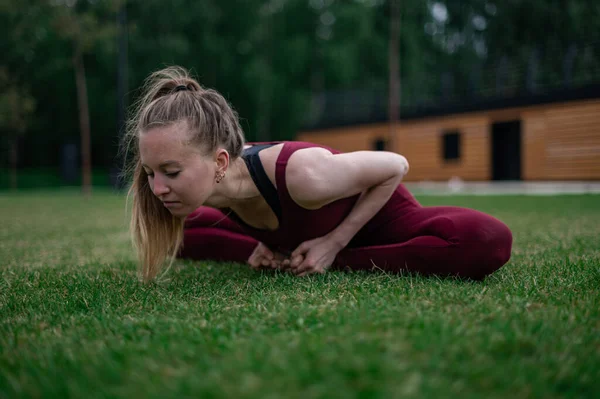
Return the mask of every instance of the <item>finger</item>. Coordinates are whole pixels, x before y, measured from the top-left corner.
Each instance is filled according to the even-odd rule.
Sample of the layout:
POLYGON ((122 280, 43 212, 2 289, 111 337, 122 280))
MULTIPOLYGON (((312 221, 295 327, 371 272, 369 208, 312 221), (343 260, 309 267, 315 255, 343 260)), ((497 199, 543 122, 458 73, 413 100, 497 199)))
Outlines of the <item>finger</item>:
POLYGON ((301 276, 308 274, 324 274, 327 268, 326 264, 324 264, 319 261, 315 261, 313 262, 309 261, 307 262, 305 261, 297 270, 298 275, 301 276))
POLYGON ((280 269, 281 267, 281 263, 279 261, 275 260, 273 261, 271 261, 270 266, 273 269, 280 269))
POLYGON ((294 273, 297 275, 299 275, 313 268, 314 266, 314 264, 306 259, 299 265, 299 266, 294 269, 294 273))
POLYGON ((256 256, 261 257, 268 258, 272 258, 272 255, 266 247, 262 247, 260 250, 256 251, 256 256))
POLYGON ((293 258, 304 253, 308 250, 308 245, 305 241, 304 243, 300 244, 292 253, 290 257, 293 259, 293 258))
POLYGON ((253 267, 258 270, 261 270, 265 268, 265 265, 262 259, 257 259, 255 262, 253 267))
POLYGON ((255 255, 262 257, 272 258, 273 257, 273 253, 272 252, 264 243, 260 242, 255 249, 254 252, 255 255))
POLYGON ((297 272, 296 275, 298 277, 303 277, 307 275, 312 273, 312 268, 305 268, 302 270, 297 272))
POLYGON ((286 260, 276 260, 271 264, 274 266, 272 267, 282 271, 283 271, 288 269, 289 261, 287 263, 286 260))
POLYGON ((252 255, 251 256, 247 262, 249 263, 251 267, 255 268, 259 266, 259 262, 258 264, 256 256, 252 255))
POLYGON ((263 257, 260 263, 263 266, 267 266, 271 265, 271 261, 268 259, 263 257))
POLYGON ((297 275, 297 274, 302 273, 307 267, 311 267, 307 264, 306 259, 303 259, 303 260, 299 262, 300 263, 296 265, 291 267, 293 273, 297 275))
POLYGON ((250 256, 247 261, 247 262, 253 266, 257 266, 260 264, 259 260, 261 256, 260 254, 262 253, 262 248, 265 246, 261 244, 263 243, 259 243, 255 248, 250 256))
POLYGON ((292 263, 289 259, 285 259, 282 263, 281 261, 281 270, 288 272, 292 270, 292 263))
POLYGON ((290 266, 294 268, 299 267, 302 263, 304 259, 303 255, 298 255, 293 257, 292 257, 291 261, 290 266))
POLYGON ((275 258, 274 254, 268 247, 264 246, 263 245, 263 250, 262 255, 268 259, 271 260, 275 258))

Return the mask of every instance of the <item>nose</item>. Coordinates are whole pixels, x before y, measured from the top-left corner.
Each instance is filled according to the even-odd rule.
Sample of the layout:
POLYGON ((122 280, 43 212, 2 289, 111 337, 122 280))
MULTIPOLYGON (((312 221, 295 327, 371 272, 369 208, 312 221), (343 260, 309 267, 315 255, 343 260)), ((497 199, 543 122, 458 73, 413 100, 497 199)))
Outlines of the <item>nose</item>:
POLYGON ((169 193, 170 189, 163 178, 159 175, 155 175, 153 182, 152 190, 155 195, 155 196, 160 197, 169 193))

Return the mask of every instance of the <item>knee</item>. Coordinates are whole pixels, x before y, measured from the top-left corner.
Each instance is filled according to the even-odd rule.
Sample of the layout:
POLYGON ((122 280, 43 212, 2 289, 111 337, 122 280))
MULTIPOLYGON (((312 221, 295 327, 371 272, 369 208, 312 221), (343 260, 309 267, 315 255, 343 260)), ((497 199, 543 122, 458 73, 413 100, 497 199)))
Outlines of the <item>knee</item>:
POLYGON ((185 228, 206 227, 210 226, 218 221, 222 217, 222 213, 216 209, 211 208, 202 206, 197 209, 185 218, 185 228))
POLYGON ((496 219, 494 223, 488 222, 484 233, 482 233, 478 242, 480 246, 478 260, 479 267, 475 271, 475 278, 482 279, 486 276, 496 271, 506 264, 510 259, 511 255, 513 238, 510 229, 502 222, 496 219))
POLYGON ((499 222, 499 225, 497 226, 493 236, 489 239, 488 239, 483 247, 484 253, 482 254, 483 260, 488 267, 484 268, 485 274, 484 276, 492 273, 499 269, 507 263, 511 257, 512 245, 512 234, 509 228, 503 223, 499 222))
POLYGON ((457 241, 471 254, 470 258, 469 267, 465 274, 468 277, 475 279, 481 279, 499 269, 507 263, 511 256, 513 238, 512 233, 508 226, 501 221, 489 215, 477 212, 470 215, 468 223, 463 223, 461 227, 457 241))
POLYGON ((241 232, 241 229, 235 223, 219 210, 210 207, 202 206, 196 210, 186 218, 184 227, 187 229, 201 227, 216 227, 236 232, 241 232))

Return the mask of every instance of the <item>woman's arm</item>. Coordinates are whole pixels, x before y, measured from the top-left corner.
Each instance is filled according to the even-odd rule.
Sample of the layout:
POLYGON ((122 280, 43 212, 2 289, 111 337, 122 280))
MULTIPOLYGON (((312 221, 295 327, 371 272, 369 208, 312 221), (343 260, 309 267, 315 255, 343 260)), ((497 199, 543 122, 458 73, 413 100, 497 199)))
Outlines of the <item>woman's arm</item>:
MULTIPOLYGON (((296 255, 304 255, 305 260, 300 266, 300 275, 302 270, 329 266, 339 251, 349 243, 352 238, 383 206, 389 199, 408 170, 409 166, 406 158, 398 154, 389 152, 361 151, 343 154, 332 154, 326 150, 318 147, 299 151, 292 156, 288 164, 287 177, 289 194, 299 205, 309 209, 317 209, 339 199, 361 194, 360 198, 344 221, 325 237, 305 242, 292 253, 292 261, 296 255)), ((292 266, 298 266, 298 262, 292 262, 292 266)))
POLYGON ((362 193, 354 208, 345 220, 335 230, 334 236, 345 246, 360 229, 378 212, 389 199, 407 172, 409 167, 406 158, 396 153, 373 151, 360 151, 335 155, 325 149, 319 148, 312 148, 299 151, 292 156, 288 164, 286 179, 290 195, 295 202, 308 209, 317 209, 339 199, 349 197, 362 193))

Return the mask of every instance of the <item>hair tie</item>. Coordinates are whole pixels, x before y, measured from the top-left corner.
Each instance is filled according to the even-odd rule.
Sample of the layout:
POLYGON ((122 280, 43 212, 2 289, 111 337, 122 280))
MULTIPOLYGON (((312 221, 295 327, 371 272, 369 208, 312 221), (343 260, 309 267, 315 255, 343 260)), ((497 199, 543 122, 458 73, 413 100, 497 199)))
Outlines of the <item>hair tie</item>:
POLYGON ((176 92, 188 90, 188 87, 185 85, 181 85, 177 86, 174 90, 176 92))

